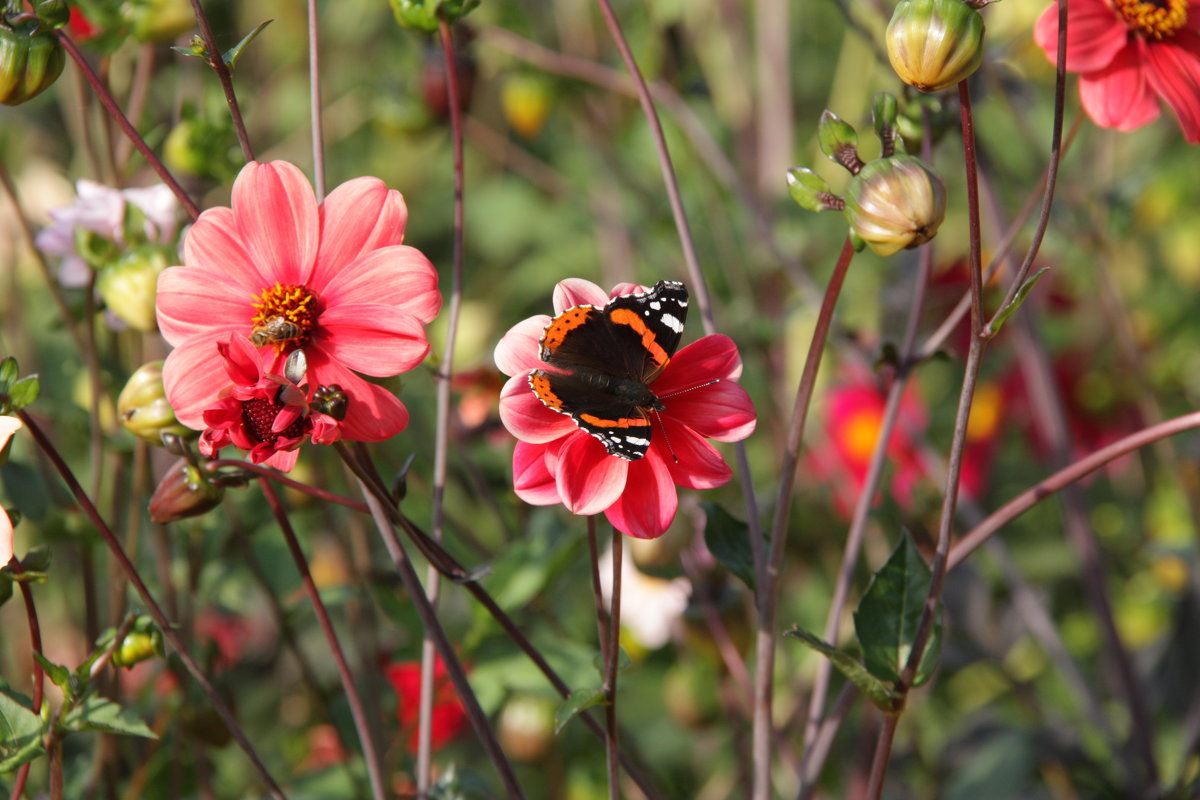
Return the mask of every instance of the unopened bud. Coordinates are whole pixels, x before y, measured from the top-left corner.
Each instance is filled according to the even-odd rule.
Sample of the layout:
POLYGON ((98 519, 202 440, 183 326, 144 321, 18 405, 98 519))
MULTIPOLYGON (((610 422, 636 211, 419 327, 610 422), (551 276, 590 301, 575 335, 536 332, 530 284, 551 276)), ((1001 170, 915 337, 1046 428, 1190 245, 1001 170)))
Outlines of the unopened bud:
POLYGON ((452 23, 464 16, 479 4, 479 0, 389 0, 396 19, 403 28, 433 33, 439 29, 439 17, 452 23))
POLYGON ((118 397, 118 410, 122 423, 131 433, 155 445, 163 445, 162 434, 168 434, 181 437, 193 433, 178 422, 172 408, 166 399, 162 376, 162 360, 145 364, 137 369, 129 379, 118 397))
POLYGON ((0 103, 7 105, 18 105, 36 96, 53 84, 61 73, 65 64, 65 54, 60 43, 53 34, 40 30, 41 22, 35 19, 21 21, 7 26, 0 18, 0 103))
POLYGON ((978 11, 960 0, 902 0, 897 6, 886 31, 887 52, 892 66, 901 80, 923 92, 934 92, 954 85, 970 76, 982 63, 984 22, 978 11))
POLYGON ((96 283, 97 289, 109 310, 119 318, 136 330, 144 332, 154 331, 156 327, 155 299, 158 276, 168 264, 164 253, 157 248, 146 247, 132 250, 121 257, 116 263, 101 270, 96 283))
POLYGON ((168 469, 155 491, 149 503, 150 518, 157 523, 165 523, 203 514, 220 504, 225 490, 208 480, 201 470, 181 458, 168 469))
POLYGON ((143 630, 132 630, 124 638, 111 657, 111 663, 118 667, 132 668, 136 664, 156 657, 161 658, 165 656, 162 633, 151 624, 143 630))
POLYGON ((905 154, 870 161, 852 180, 846 190, 844 213, 853 233, 866 243, 877 255, 888 256, 902 249, 917 247, 933 238, 944 217, 946 202, 945 186, 939 176, 919 159, 905 154))
POLYGON ((348 397, 340 385, 336 384, 321 386, 314 391, 311 406, 312 410, 326 415, 340 422, 344 420, 348 403, 348 397))

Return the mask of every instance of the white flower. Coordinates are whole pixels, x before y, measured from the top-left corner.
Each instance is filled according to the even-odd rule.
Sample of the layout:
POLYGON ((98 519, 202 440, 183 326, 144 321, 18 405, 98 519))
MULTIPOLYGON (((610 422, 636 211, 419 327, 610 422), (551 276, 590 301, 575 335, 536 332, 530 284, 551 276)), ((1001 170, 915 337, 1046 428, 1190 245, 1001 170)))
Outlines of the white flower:
MULTIPOLYGON (((687 607, 692 585, 686 578, 664 579, 651 576, 639 571, 629 558, 623 558, 621 584, 621 625, 628 630, 641 645, 648 649, 658 649, 670 641, 672 629, 687 607)), ((610 548, 601 559, 599 568, 602 593, 606 603, 611 602, 612 588, 613 554, 610 548)))

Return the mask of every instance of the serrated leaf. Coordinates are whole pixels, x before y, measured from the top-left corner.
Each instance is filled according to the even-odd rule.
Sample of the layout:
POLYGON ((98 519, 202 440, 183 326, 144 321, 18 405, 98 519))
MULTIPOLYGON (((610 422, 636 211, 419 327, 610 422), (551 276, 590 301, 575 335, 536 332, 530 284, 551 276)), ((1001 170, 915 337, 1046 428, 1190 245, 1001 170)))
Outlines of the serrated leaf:
POLYGON ((811 633, 798 627, 794 627, 784 635, 792 636, 823 655, 849 680, 869 697, 876 706, 886 713, 894 713, 900 709, 903 698, 896 692, 868 671, 858 660, 811 633))
POLYGON ((1011 315, 1021 307, 1036 284, 1050 268, 1044 267, 1026 279, 1014 297, 1012 301, 998 312, 991 327, 992 335, 996 334, 1011 315))
POLYGON ((68 730, 79 731, 92 731, 135 736, 154 739, 158 738, 142 719, 132 712, 105 698, 94 696, 88 698, 74 708, 63 717, 62 723, 68 730))
POLYGON ((727 569, 743 581, 753 591, 756 585, 754 563, 748 526, 730 515, 719 505, 709 502, 700 503, 706 514, 705 543, 712 555, 727 569))
POLYGON ((14 357, 10 356, 0 361, 0 393, 7 392, 8 388, 17 380, 19 373, 19 365, 14 357))
POLYGON ((257 26, 250 32, 237 44, 228 50, 222 55, 222 59, 229 69, 231 73, 236 69, 236 64, 245 48, 274 20, 268 19, 257 26))
MULTIPOLYGON (((904 531, 901 540, 883 567, 875 574, 854 615, 855 627, 867 669, 878 678, 894 682, 899 681, 910 654, 930 584, 931 572, 920 555, 908 532, 904 531)), ((940 613, 921 660, 914 683, 919 685, 929 678, 935 668, 940 649, 940 613)))
POLYGON ((42 751, 42 739, 46 729, 46 723, 40 716, 5 692, 0 692, 0 773, 11 772, 40 755, 42 751))
POLYGON ((605 702, 605 694, 601 688, 575 690, 560 704, 555 713, 555 732, 557 735, 572 718, 588 708, 605 702))

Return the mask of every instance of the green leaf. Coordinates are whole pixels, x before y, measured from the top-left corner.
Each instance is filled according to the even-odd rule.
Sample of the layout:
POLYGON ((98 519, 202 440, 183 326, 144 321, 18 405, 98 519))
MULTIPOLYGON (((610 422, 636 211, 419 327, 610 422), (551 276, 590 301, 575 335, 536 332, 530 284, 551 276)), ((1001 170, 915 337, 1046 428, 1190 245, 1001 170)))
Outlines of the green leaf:
POLYGON ((599 688, 575 690, 560 704, 555 714, 555 734, 559 733, 572 718, 590 707, 605 703, 606 699, 603 690, 599 688))
POLYGON ((33 656, 51 681, 62 690, 67 698, 72 698, 78 696, 78 682, 68 668, 51 661, 36 651, 33 656))
POLYGON ((19 372, 19 367, 15 358, 10 356, 0 361, 0 393, 5 393, 12 384, 18 378, 19 372))
POLYGON ((997 314, 991 328, 991 335, 995 335, 1011 315, 1021 307, 1036 284, 1050 268, 1046 267, 1041 269, 1026 279, 1010 303, 1001 309, 997 314))
MULTIPOLYGON (((617 657, 617 671, 620 672, 633 663, 623 647, 619 647, 617 657)), ((593 659, 593 665, 596 669, 598 674, 603 678, 606 668, 602 653, 596 653, 593 659)))
POLYGON ((237 44, 225 52, 222 56, 222 60, 228 67, 231 73, 236 69, 236 64, 245 48, 259 35, 266 26, 274 20, 268 19, 257 26, 249 33, 237 44))
POLYGON ((24 408, 33 403, 40 393, 40 382, 36 374, 24 377, 12 384, 8 392, 12 411, 16 411, 24 408))
POLYGON ((42 753, 42 739, 46 729, 46 722, 37 714, 5 692, 0 692, 0 773, 10 772, 35 758, 42 753))
MULTIPOLYGON (((931 574, 906 530, 898 546, 881 569, 875 574, 854 615, 856 631, 863 653, 864 663, 873 675, 884 680, 899 681, 910 654, 928 592, 931 574)), ((940 607, 939 614, 921 660, 913 685, 919 685, 929 678, 934 670, 940 649, 940 607)))
POLYGON ((793 167, 787 171, 787 178, 789 193, 792 199, 801 207, 807 210, 815 212, 840 208, 840 200, 832 192, 827 182, 810 169, 801 167, 793 167))
POLYGON ((719 505, 709 502, 704 502, 700 504, 706 513, 705 542, 712 555, 725 567, 744 582, 751 590, 755 590, 755 571, 748 526, 730 515, 719 505))
POLYGON ((847 150, 856 152, 857 140, 857 133, 852 126, 830 111, 825 110, 820 119, 818 129, 818 139, 821 150, 831 159, 840 164, 844 164, 843 155, 847 150))
POLYGON ((806 630, 794 626, 791 630, 786 631, 785 635, 792 636, 828 658, 833 665, 849 680, 869 697, 876 706, 886 713, 895 713, 900 710, 903 698, 878 678, 873 675, 856 659, 806 630))
POLYGON ((66 729, 74 731, 93 731, 144 737, 154 739, 159 738, 137 715, 104 698, 94 696, 88 698, 66 714, 62 721, 66 729))
POLYGON ((51 552, 49 547, 45 545, 39 545, 29 549, 21 560, 22 574, 18 576, 14 575, 13 580, 35 583, 45 582, 51 563, 51 552))

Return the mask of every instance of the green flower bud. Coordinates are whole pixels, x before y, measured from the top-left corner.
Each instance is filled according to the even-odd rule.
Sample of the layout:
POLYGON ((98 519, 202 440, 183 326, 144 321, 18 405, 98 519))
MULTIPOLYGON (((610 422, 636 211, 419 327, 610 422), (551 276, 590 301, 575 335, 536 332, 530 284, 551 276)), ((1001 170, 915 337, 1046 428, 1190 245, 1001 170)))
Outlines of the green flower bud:
POLYGON ((127 0, 121 7, 121 18, 130 25, 132 34, 137 41, 145 43, 167 44, 175 40, 184 33, 194 28, 196 24, 192 8, 188 0, 127 0))
POLYGON ((984 22, 978 11, 960 0, 900 0, 886 31, 887 52, 893 69, 903 81, 923 92, 934 92, 954 85, 970 76, 982 63, 984 22))
POLYGON ((191 464, 185 459, 179 459, 169 468, 156 489, 149 503, 150 518, 157 523, 165 523, 204 514, 221 503, 225 489, 209 481, 200 469, 191 464))
POLYGON ((36 96, 53 84, 61 73, 65 64, 65 54, 60 44, 53 34, 39 30, 40 22, 36 20, 24 20, 10 26, 0 20, 0 103, 7 105, 18 105, 36 96))
POLYGON ((917 247, 933 238, 944 217, 946 202, 945 186, 939 176, 919 159, 905 154, 870 161, 852 180, 846 190, 844 213, 853 233, 863 240, 874 252, 882 256, 890 255, 902 249, 917 247))
POLYGON ((155 627, 149 627, 145 630, 133 630, 128 633, 111 656, 111 663, 115 666, 120 667, 131 668, 138 663, 157 657, 165 657, 162 633, 155 627))
POLYGON ((70 8, 65 0, 42 0, 34 4, 34 12, 45 28, 55 29, 66 25, 70 17, 70 8))
POLYGON ((452 23, 460 19, 478 5, 479 0, 390 0, 396 20, 404 28, 426 32, 436 32, 439 26, 439 18, 443 18, 452 23))
POLYGON ((108 309, 134 329, 144 332, 154 331, 156 327, 155 299, 158 276, 168 265, 166 257, 160 249, 147 247, 134 249, 123 255, 116 263, 101 270, 96 286, 108 309))
POLYGON ((185 436, 193 433, 177 421, 172 408, 166 399, 162 378, 162 360, 145 364, 137 369, 129 379, 118 398, 118 410, 122 423, 133 434, 155 445, 162 445, 162 434, 167 433, 179 436, 185 436))

